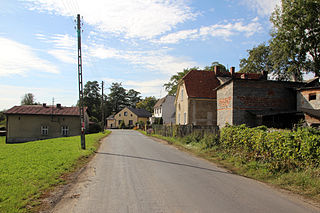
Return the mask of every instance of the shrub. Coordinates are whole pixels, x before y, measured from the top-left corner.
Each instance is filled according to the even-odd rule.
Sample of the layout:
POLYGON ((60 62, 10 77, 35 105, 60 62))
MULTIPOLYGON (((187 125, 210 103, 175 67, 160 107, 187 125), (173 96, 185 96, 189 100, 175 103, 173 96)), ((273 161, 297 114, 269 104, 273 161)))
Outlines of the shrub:
POLYGON ((219 144, 219 136, 214 134, 205 134, 203 138, 200 141, 200 142, 203 146, 203 149, 210 149, 214 147, 214 146, 218 146, 219 144))

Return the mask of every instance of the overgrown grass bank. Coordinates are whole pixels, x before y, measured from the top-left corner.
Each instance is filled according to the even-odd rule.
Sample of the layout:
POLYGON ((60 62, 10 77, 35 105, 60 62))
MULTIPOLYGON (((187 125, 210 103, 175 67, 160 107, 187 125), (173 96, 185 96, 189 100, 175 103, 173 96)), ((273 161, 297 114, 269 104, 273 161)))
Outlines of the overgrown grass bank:
POLYGON ((233 172, 269 183, 313 199, 320 203, 320 131, 312 128, 299 128, 294 131, 283 131, 269 130, 265 127, 249 128, 244 125, 240 126, 228 126, 221 129, 220 137, 210 134, 202 136, 196 133, 182 138, 165 137, 158 135, 151 135, 153 136, 168 141, 169 143, 187 150, 197 155, 224 166, 233 172))
POLYGON ((31 142, 19 144, 5 144, 5 137, 0 137, 0 212, 28 212, 34 206, 38 205, 37 200, 41 195, 43 191, 64 181, 62 175, 73 171, 79 162, 79 159, 88 157, 95 151, 99 144, 99 140, 111 133, 107 131, 108 132, 86 135, 86 150, 82 150, 80 144, 80 136, 59 138, 31 142))

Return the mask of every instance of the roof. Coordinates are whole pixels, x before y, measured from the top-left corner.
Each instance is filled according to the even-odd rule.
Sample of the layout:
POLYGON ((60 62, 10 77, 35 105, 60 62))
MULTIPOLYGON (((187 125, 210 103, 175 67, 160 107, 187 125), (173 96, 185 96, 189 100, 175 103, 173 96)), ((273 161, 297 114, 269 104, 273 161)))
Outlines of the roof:
POLYGON ((107 117, 107 120, 114 120, 114 118, 115 120, 114 115, 111 115, 107 117))
POLYGON ((166 97, 159 99, 154 106, 154 108, 157 108, 161 106, 165 101, 166 97))
POLYGON ((189 72, 183 77, 183 78, 185 85, 187 94, 189 98, 216 98, 216 91, 213 90, 220 85, 220 81, 216 78, 215 72, 211 71, 205 71, 193 70, 189 72))
POLYGON ((139 117, 147 117, 147 118, 152 116, 150 112, 144 109, 139 109, 135 108, 127 107, 128 109, 139 117))
MULTIPOLYGON (((10 115, 16 115, 14 114, 21 115, 60 115, 75 116, 79 116, 79 108, 77 107, 61 107, 51 106, 35 105, 24 105, 20 106, 15 106, 5 112, 5 114, 10 115)), ((87 110, 87 109, 88 108, 84 109, 87 110)))
POLYGON ((295 110, 284 110, 286 111, 282 110, 245 110, 248 112, 254 115, 259 116, 263 116, 261 117, 268 116, 280 115, 289 114, 295 114, 300 113, 295 110))
POLYGON ((320 118, 320 110, 318 109, 312 109, 302 108, 301 111, 309 115, 310 116, 318 118, 320 118))
POLYGON ((316 86, 318 87, 307 87, 297 88, 298 91, 307 90, 320 90, 320 86, 316 86))

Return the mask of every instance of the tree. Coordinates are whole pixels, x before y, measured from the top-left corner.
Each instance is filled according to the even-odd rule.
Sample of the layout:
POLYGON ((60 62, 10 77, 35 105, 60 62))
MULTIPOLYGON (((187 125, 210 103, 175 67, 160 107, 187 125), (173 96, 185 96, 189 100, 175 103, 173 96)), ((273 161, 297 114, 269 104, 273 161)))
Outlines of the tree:
POLYGON ((157 100, 154 96, 149 96, 151 97, 145 97, 145 99, 137 103, 137 108, 144 109, 150 112, 151 114, 153 111, 154 105, 156 104, 157 100))
POLYGON ((130 89, 127 93, 127 102, 128 100, 127 104, 128 106, 133 107, 135 108, 137 103, 141 101, 142 100, 140 95, 141 93, 132 89, 130 89))
POLYGON ((121 83, 112 83, 111 87, 109 88, 110 90, 110 92, 108 96, 108 100, 111 106, 113 112, 118 112, 128 105, 127 98, 127 94, 125 89, 123 88, 121 83))
POLYGON ((203 69, 206 71, 214 71, 214 67, 216 66, 220 67, 220 71, 225 72, 226 71, 226 67, 222 64, 221 64, 218 62, 214 62, 210 65, 212 66, 207 66, 203 69))
POLYGON ((310 0, 282 0, 281 7, 276 8, 270 19, 273 24, 273 30, 271 34, 272 38, 270 44, 272 54, 271 54, 275 69, 281 74, 285 76, 288 74, 293 75, 295 80, 301 80, 303 72, 314 72, 316 76, 320 76, 320 1, 310 0))
MULTIPOLYGON (((98 82, 96 81, 88 81, 84 86, 84 96, 83 101, 84 106, 88 107, 88 108, 90 112, 91 116, 97 119, 97 120, 101 120, 101 96, 100 91, 101 89, 98 82)), ((92 120, 94 118, 91 118, 91 119, 92 120)))
POLYGON ((261 73, 262 71, 266 71, 270 73, 274 72, 273 68, 273 64, 271 59, 270 56, 271 52, 270 51, 270 47, 263 43, 252 49, 247 51, 249 55, 247 59, 243 57, 240 61, 240 72, 247 73, 261 73))
POLYGON ((170 95, 174 95, 176 94, 177 86, 179 82, 189 71, 194 70, 199 70, 199 67, 192 67, 194 68, 189 68, 185 69, 181 72, 179 72, 171 77, 169 82, 165 84, 164 85, 165 89, 168 93, 170 95))
POLYGON ((40 103, 35 102, 35 96, 31 93, 26 93, 23 97, 22 95, 21 104, 22 105, 36 105, 40 103))

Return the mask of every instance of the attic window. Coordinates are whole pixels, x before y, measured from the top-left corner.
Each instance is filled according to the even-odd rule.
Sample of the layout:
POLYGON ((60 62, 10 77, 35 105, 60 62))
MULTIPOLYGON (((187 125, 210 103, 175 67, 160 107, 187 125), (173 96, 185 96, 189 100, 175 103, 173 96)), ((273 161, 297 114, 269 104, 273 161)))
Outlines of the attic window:
POLYGON ((127 112, 124 112, 124 116, 127 116, 127 112))
POLYGON ((316 100, 316 93, 313 93, 309 94, 309 101, 314 100, 316 100))

